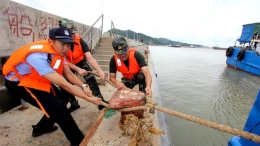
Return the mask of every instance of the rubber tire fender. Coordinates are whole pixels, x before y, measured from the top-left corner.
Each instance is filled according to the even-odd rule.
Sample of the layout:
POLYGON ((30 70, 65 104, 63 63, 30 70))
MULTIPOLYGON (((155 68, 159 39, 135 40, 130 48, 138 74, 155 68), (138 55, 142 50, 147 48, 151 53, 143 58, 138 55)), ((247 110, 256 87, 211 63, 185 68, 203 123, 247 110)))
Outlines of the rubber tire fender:
POLYGON ((245 56, 245 51, 240 51, 237 56, 237 60, 242 61, 242 60, 245 56))
POLYGON ((231 56, 233 53, 233 49, 234 51, 233 47, 229 47, 226 51, 226 56, 231 56))

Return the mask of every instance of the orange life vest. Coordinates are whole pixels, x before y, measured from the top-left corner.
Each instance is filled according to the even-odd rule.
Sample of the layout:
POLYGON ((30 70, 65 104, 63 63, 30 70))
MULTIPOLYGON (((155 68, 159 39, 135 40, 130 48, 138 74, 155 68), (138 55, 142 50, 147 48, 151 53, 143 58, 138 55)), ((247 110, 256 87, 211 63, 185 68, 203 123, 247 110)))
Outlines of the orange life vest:
POLYGON ((64 63, 64 57, 61 57, 49 44, 47 40, 43 40, 35 42, 34 42, 23 47, 15 51, 10 57, 4 65, 3 68, 3 73, 5 76, 12 71, 15 73, 15 76, 11 78, 13 79, 18 76, 19 82, 20 80, 19 86, 24 86, 25 88, 36 101, 46 116, 49 117, 49 116, 42 105, 38 100, 37 97, 26 87, 33 88, 39 90, 48 92, 50 93, 51 86, 51 82, 39 75, 39 73, 31 66, 26 62, 26 55, 27 57, 30 53, 37 52, 42 52, 47 53, 54 54, 54 56, 51 61, 50 65, 57 73, 62 74, 62 71, 64 63), (31 67, 31 72, 32 73, 21 76, 21 74, 20 76, 15 66, 21 63, 25 63, 31 67))
POLYGON ((16 74, 13 78, 18 77, 19 81, 20 81, 19 86, 22 86, 32 88, 43 91, 50 92, 51 86, 51 82, 39 75, 39 74, 32 66, 31 68, 31 72, 32 73, 21 76, 16 69, 15 66, 22 62, 30 66, 26 61, 26 57, 31 53, 36 52, 42 52, 47 53, 54 54, 54 56, 52 60, 50 65, 57 73, 62 74, 62 70, 64 63, 64 57, 62 57, 49 45, 47 40, 43 40, 35 42, 34 42, 23 47, 17 50, 12 54, 3 67, 3 74, 6 75, 12 71, 16 74))
POLYGON ((131 48, 129 48, 129 55, 128 59, 129 63, 129 70, 126 66, 123 61, 122 61, 118 58, 117 54, 114 53, 114 56, 117 70, 122 73, 123 77, 130 79, 134 79, 132 78, 138 74, 141 70, 141 69, 137 61, 134 56, 134 55, 136 51, 135 49, 131 48))
POLYGON ((75 42, 78 44, 74 44, 74 48, 72 52, 72 50, 69 50, 66 56, 67 60, 72 63, 75 64, 79 63, 80 61, 84 59, 84 53, 82 49, 82 47, 80 41, 80 37, 77 33, 76 36, 76 37, 74 41, 75 42))

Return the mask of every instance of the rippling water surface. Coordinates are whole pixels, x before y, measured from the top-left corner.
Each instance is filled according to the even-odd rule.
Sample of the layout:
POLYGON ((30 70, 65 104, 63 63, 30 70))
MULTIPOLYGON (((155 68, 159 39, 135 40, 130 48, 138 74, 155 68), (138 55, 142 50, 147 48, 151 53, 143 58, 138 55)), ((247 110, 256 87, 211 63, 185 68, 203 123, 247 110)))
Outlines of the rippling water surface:
MULTIPOLYGON (((243 129, 246 120, 260 86, 260 77, 255 76, 227 67, 225 61, 225 50, 217 50, 202 48, 177 48, 158 46, 149 46, 154 66, 161 95, 163 99, 163 104, 166 108, 203 119, 235 128, 239 129, 243 129)), ((166 115, 167 123, 170 129, 174 146, 226 146, 228 141, 233 135, 216 130, 176 117, 170 115, 166 115)))

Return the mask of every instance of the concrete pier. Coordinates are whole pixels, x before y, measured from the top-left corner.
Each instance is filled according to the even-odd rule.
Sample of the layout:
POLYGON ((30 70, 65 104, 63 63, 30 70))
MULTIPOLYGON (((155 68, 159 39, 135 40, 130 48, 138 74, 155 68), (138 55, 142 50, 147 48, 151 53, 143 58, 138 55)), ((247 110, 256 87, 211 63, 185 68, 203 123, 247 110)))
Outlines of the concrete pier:
MULTIPOLYGON (((38 40, 47 39, 49 29, 53 28, 58 26, 58 21, 61 17, 34 9, 8 0, 0 0, 2 13, 0 13, 0 25, 1 29, 0 33, 1 37, 0 42, 2 46, 0 49, 0 58, 7 57, 14 51, 25 44, 38 40)), ((35 125, 39 121, 43 114, 40 110, 28 104, 28 109, 24 110, 19 110, 19 106, 4 113, 0 114, 0 145, 28 146, 53 145, 69 146, 70 144, 63 133, 60 128, 57 131, 37 137, 32 137, 32 125, 35 125)), ((73 112, 72 115, 80 129, 86 136, 90 136, 89 132, 93 132, 90 137, 87 137, 90 146, 95 145, 107 145, 109 140, 111 145, 128 145, 129 137, 121 137, 119 141, 124 142, 116 144, 115 139, 121 133, 118 125, 117 127, 119 115, 118 113, 110 119, 103 119, 104 111, 98 111, 97 106, 82 99, 78 98, 81 108, 73 112), (109 127, 114 129, 109 131, 109 127), (99 120, 100 124, 96 124, 99 120), (103 140, 99 138, 103 136, 103 140)), ((157 112, 152 117, 155 128, 165 131, 167 133, 161 136, 153 135, 152 141, 154 145, 168 146, 172 145, 168 130, 163 113, 157 112)), ((148 62, 148 67, 152 74, 153 78, 152 90, 155 91, 152 98, 159 98, 154 100, 161 106, 161 102, 156 79, 152 64, 152 60, 149 60, 149 55, 144 56, 148 62)), ((104 83, 99 86, 103 95, 108 102, 117 89, 108 83, 104 83)), ((129 46, 137 48, 140 52, 144 54, 144 50, 147 49, 145 44, 129 39, 127 39, 129 46)), ((80 35, 86 31, 90 26, 76 22, 75 22, 77 31, 80 35)), ((92 49, 96 49, 99 45, 103 49, 107 47, 97 44, 101 38, 101 35, 93 39, 93 45, 92 49)), ((108 69, 107 61, 97 60, 101 65, 102 69, 108 69)), ((0 75, 0 90, 4 88, 4 79, 2 75, 0 75)), ((113 51, 107 55, 108 58, 113 55, 113 51)), ((103 37, 108 36, 108 33, 104 33, 103 37)), ((118 78, 119 80, 122 74, 118 74, 118 78)))

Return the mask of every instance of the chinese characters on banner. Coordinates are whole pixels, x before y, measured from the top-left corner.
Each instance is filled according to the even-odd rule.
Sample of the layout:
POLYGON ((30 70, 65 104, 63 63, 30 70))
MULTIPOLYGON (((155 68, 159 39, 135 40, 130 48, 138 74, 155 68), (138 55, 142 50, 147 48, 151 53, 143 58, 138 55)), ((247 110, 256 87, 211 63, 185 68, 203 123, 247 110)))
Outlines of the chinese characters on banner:
POLYGON ((27 37, 32 37, 32 41, 34 41, 48 38, 48 30, 54 27, 57 27, 58 25, 58 20, 56 19, 55 21, 54 19, 49 17, 38 16, 36 15, 31 17, 35 17, 36 18, 32 18, 28 15, 22 14, 20 15, 16 13, 12 13, 9 7, 3 12, 3 13, 4 16, 8 17, 8 22, 10 30, 11 35, 16 35, 17 39, 18 38, 22 36, 27 37), (36 32, 33 28, 35 28, 37 27, 39 31, 36 32), (50 25, 48 29, 48 24, 50 25))

